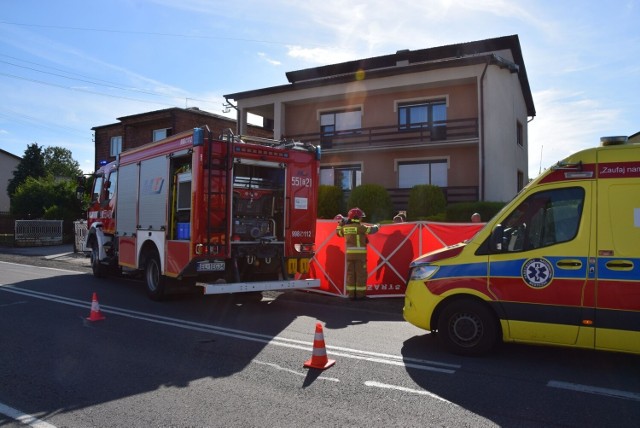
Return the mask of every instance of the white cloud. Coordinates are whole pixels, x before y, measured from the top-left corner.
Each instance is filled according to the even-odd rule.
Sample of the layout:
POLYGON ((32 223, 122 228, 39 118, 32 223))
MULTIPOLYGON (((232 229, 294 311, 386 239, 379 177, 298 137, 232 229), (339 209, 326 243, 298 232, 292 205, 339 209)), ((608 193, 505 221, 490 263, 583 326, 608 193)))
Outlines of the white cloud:
POLYGON ((268 63, 272 65, 278 66, 281 65, 281 62, 273 59, 269 58, 267 54, 263 52, 259 52, 258 55, 259 57, 268 63))
POLYGON ((288 46, 288 56, 298 59, 302 59, 307 62, 317 64, 330 64, 348 61, 358 59, 353 53, 338 49, 322 48, 314 47, 316 48, 307 48, 300 46, 288 46))
POLYGON ((536 104, 537 115, 529 125, 529 174, 532 178, 538 175, 539 169, 545 169, 574 152, 587 148, 598 146, 600 137, 608 135, 620 135, 621 110, 614 108, 602 106, 597 100, 586 98, 585 93, 574 93, 556 89, 548 89, 533 94, 536 104))
MULTIPOLYGON (((61 80, 39 74, 34 78, 60 84, 69 90, 8 78, 0 78, 3 104, 0 108, 2 145, 12 144, 10 152, 22 153, 28 143, 68 146, 82 165, 93 156, 90 127, 115 123, 117 117, 175 106, 194 107, 222 115, 223 94, 271 86, 284 80, 282 69, 293 70, 395 53, 398 49, 422 49, 514 34, 519 35, 538 116, 529 124, 529 172, 531 176, 577 149, 598 145, 600 136, 637 132, 631 128, 638 124, 638 64, 631 59, 638 58, 637 1, 626 1, 623 7, 604 7, 597 11, 563 2, 496 0, 431 0, 427 2, 374 0, 346 3, 342 0, 310 0, 303 2, 287 0, 226 2, 205 0, 150 0, 143 16, 157 27, 135 27, 141 7, 127 0, 122 6, 132 14, 114 22, 114 30, 131 30, 131 34, 118 35, 118 41, 127 40, 127 44, 113 43, 112 33, 88 32, 67 33, 28 26, 0 25, 0 48, 6 53, 81 75, 116 83, 129 91, 84 82, 61 80), (186 48, 177 50, 168 58, 148 47, 177 40, 186 48), (198 37, 209 39, 195 55, 187 56, 187 47, 200 47, 198 37), (161 38, 145 37, 142 33, 167 33, 161 38), (81 91, 104 92, 112 97, 96 95, 81 91), (200 70, 188 74, 197 60, 200 70), (167 15, 176 25, 164 25, 167 15), (86 36, 92 44, 81 43, 86 36)), ((77 20, 85 19, 79 10, 77 20)), ((233 109, 227 116, 236 117, 233 109)))

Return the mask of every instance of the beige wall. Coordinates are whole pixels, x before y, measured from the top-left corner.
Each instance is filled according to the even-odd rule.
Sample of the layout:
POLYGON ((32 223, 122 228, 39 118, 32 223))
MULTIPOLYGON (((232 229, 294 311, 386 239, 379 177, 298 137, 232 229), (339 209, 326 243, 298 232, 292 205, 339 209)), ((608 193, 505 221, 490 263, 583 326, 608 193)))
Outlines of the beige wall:
POLYGON ((379 184, 387 188, 398 188, 398 180, 397 164, 403 161, 425 159, 446 159, 448 163, 448 186, 478 186, 478 154, 477 143, 456 147, 443 147, 429 150, 427 154, 424 150, 390 150, 383 152, 360 152, 324 154, 320 166, 338 166, 348 164, 358 164, 362 165, 363 182, 379 184))
MULTIPOLYGON (((448 186, 479 186, 480 200, 507 201, 518 193, 518 172, 522 173, 526 184, 528 177, 528 112, 518 74, 498 63, 481 63, 471 65, 405 73, 358 81, 278 91, 237 100, 240 111, 259 111, 273 114, 276 118, 275 137, 320 133, 319 112, 337 110, 347 107, 362 107, 362 128, 397 125, 397 112, 395 108, 398 102, 429 97, 445 97, 448 103, 447 120, 473 118, 478 119, 479 133, 477 138, 449 139, 445 141, 409 142, 403 147, 395 146, 391 135, 387 147, 356 148, 334 152, 323 151, 322 166, 357 163, 362 165, 364 183, 377 183, 389 188, 396 188, 398 184, 397 173, 394 168, 399 159, 431 159, 446 156, 449 161, 448 186), (517 145, 517 122, 522 125, 524 146, 517 145)), ((510 50, 496 52, 497 56, 509 61, 513 60, 510 50)))
POLYGON ((9 180, 13 178, 13 173, 21 159, 17 159, 3 152, 0 152, 0 212, 8 212, 10 208, 10 200, 6 191, 9 180))
POLYGON ((517 76, 504 69, 494 67, 488 69, 486 74, 484 108, 485 119, 484 124, 484 169, 485 173, 484 182, 484 200, 491 201, 508 201, 517 194, 517 174, 519 170, 524 174, 525 184, 528 178, 527 115, 517 76), (523 125, 524 146, 517 145, 517 125, 518 121, 523 125))
POLYGON ((320 132, 319 113, 325 111, 334 111, 351 107, 360 107, 362 111, 362 127, 393 126, 397 124, 397 114, 396 103, 414 99, 437 98, 443 98, 448 100, 447 119, 453 119, 474 118, 478 116, 478 103, 476 86, 471 83, 459 86, 450 86, 412 90, 405 90, 391 93, 373 94, 346 94, 342 97, 329 100, 314 100, 304 103, 285 104, 285 135, 293 135, 320 132))

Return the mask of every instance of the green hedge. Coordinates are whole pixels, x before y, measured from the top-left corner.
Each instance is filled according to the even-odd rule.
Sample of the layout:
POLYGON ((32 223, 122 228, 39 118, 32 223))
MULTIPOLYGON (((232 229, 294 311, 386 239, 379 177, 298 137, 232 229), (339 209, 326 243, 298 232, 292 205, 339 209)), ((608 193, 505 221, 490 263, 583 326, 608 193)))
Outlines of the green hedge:
POLYGON ((446 200, 443 192, 440 187, 433 185, 416 185, 410 190, 407 209, 407 218, 412 221, 419 220, 435 220, 434 217, 437 217, 438 221, 443 221, 443 214, 446 208, 446 200))
MULTIPOLYGON (((471 215, 476 212, 480 214, 482 222, 486 222, 504 207, 505 202, 467 202, 451 204, 447 206, 445 196, 440 187, 432 185, 417 185, 412 188, 409 195, 407 210, 407 221, 471 222, 471 215)), ((343 190, 339 186, 320 185, 318 191, 318 203, 317 218, 322 219, 332 219, 339 213, 346 215, 349 209, 357 206, 366 213, 368 222, 377 223, 391 223, 394 214, 392 202, 388 192, 383 186, 372 184, 358 186, 353 189, 345 206, 343 190)))
POLYGON ((366 215, 366 222, 378 223, 384 220, 392 218, 393 208, 392 202, 389 194, 385 187, 375 184, 365 184, 355 188, 352 190, 347 203, 347 211, 352 208, 357 207, 364 211, 366 215))
POLYGON ((471 222, 471 215, 476 212, 480 214, 482 222, 486 222, 498 213, 506 204, 505 202, 495 202, 486 201, 482 202, 467 202, 451 204, 446 209, 446 215, 447 221, 454 222, 471 222))
POLYGON ((317 217, 320 219, 333 219, 338 214, 344 212, 344 194, 342 189, 338 186, 320 185, 318 189, 318 202, 317 217))

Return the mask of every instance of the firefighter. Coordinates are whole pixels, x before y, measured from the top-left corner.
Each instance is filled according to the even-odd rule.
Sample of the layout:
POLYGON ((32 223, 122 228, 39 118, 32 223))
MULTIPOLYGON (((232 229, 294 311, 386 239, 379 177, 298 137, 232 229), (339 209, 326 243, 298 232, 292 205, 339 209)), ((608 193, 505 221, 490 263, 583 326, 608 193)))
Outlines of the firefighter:
POLYGON ((379 230, 379 225, 366 224, 361 221, 366 216, 362 210, 356 207, 349 211, 345 221, 340 221, 336 229, 337 235, 345 238, 346 248, 346 289, 348 294, 351 299, 364 299, 366 295, 367 267, 367 262, 366 257, 368 240, 367 235, 375 233, 379 230))

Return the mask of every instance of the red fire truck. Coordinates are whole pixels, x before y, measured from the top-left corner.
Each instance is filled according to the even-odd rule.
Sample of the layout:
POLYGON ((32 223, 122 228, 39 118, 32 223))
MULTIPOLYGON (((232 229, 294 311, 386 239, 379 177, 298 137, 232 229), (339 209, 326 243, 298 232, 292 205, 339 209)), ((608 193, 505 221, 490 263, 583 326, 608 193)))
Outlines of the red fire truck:
POLYGON ((88 231, 84 248, 90 249, 92 270, 95 276, 101 277, 111 270, 122 273, 143 273, 149 297, 157 301, 174 289, 194 286, 201 287, 204 294, 215 294, 319 287, 319 280, 304 278, 314 249, 320 148, 298 142, 238 137, 228 130, 218 138, 213 138, 209 129, 197 128, 121 153, 115 162, 103 166, 96 172, 91 203, 88 213, 88 231))

